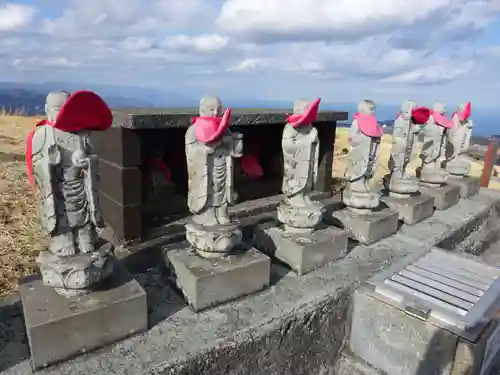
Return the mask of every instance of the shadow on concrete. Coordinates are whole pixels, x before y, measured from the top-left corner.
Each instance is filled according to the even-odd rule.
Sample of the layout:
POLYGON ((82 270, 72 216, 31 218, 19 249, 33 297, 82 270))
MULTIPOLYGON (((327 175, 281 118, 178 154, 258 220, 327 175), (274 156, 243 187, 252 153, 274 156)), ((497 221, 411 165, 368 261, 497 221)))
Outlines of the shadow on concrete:
POLYGON ((173 287, 169 282, 165 274, 167 270, 156 268, 152 268, 143 273, 134 275, 136 279, 146 291, 148 300, 148 314, 149 330, 187 306, 187 303, 183 300, 182 292, 173 287))
POLYGON ((7 370, 16 365, 24 361, 30 357, 28 340, 26 334, 20 298, 16 295, 0 298, 0 372, 7 370))
POLYGON ((144 289, 147 293, 148 309, 148 320, 150 329, 188 305, 183 298, 182 292, 173 287, 165 266, 163 257, 162 244, 157 246, 153 246, 146 251, 138 251, 127 256, 122 261, 129 271, 144 289))
POLYGON ((434 334, 427 348, 427 350, 414 375, 447 374, 477 374, 494 375, 500 361, 500 354, 497 337, 495 341, 497 353, 494 356, 492 361, 485 357, 486 343, 497 325, 488 325, 481 330, 479 335, 474 342, 469 342, 464 339, 458 338, 459 342, 457 343, 456 352, 453 358, 442 354, 450 351, 450 348, 445 346, 451 342, 445 338, 450 336, 449 330, 441 329, 434 334), (488 367, 483 370, 482 368, 483 364, 488 367))

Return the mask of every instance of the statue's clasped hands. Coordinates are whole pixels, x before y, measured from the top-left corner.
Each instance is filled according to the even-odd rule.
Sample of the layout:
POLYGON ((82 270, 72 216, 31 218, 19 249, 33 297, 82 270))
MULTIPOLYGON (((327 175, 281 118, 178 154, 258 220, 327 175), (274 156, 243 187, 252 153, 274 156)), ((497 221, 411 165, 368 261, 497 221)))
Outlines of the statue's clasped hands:
POLYGON ((86 168, 88 167, 90 163, 89 159, 86 154, 82 151, 80 150, 76 150, 72 155, 72 162, 74 166, 82 168, 86 168))

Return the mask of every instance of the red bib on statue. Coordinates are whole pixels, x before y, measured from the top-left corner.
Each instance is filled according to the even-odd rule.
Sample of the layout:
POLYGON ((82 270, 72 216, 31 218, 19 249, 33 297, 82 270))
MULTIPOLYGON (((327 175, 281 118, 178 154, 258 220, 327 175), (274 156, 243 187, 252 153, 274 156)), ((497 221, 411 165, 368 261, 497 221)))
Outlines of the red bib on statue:
POLYGON ((375 116, 371 114, 366 114, 356 113, 354 116, 354 120, 357 120, 358 125, 361 132, 365 135, 369 137, 375 138, 379 138, 383 136, 383 129, 378 123, 375 116))
POLYGON ((318 98, 307 108, 303 114, 294 114, 287 117, 287 123, 291 125, 295 128, 305 125, 311 124, 312 122, 316 120, 319 108, 319 105, 322 98, 318 98))
POLYGON ((203 143, 209 143, 214 141, 220 138, 229 127, 230 123, 231 109, 227 108, 225 111, 223 116, 219 117, 201 116, 193 119, 193 126, 195 126, 195 135, 197 140, 203 143))

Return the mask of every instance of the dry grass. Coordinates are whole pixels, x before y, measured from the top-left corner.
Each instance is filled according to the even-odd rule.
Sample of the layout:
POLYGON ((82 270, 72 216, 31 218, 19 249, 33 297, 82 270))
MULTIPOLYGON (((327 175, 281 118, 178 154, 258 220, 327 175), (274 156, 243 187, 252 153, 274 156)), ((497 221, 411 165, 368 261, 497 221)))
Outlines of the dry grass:
POLYGON ((0 116, 0 295, 12 293, 16 290, 18 281, 22 277, 32 273, 35 269, 34 261, 36 254, 46 243, 46 237, 41 233, 38 221, 36 202, 27 179, 25 163, 25 142, 26 136, 37 120, 20 116, 0 116))
MULTIPOLYGON (((26 136, 38 119, 15 116, 3 110, 0 114, 0 295, 13 293, 17 288, 18 281, 21 277, 33 273, 36 267, 34 261, 37 254, 47 243, 47 239, 40 229, 37 210, 37 203, 29 185, 26 173, 25 160, 25 142, 26 136)), ((337 129, 337 135, 335 147, 334 176, 342 179, 345 167, 344 162, 346 156, 342 149, 347 148, 347 129, 337 129)), ((382 140, 381 157, 376 176, 380 178, 387 173, 387 165, 391 144, 391 136, 385 135, 382 140)), ((475 162, 473 166, 473 175, 480 175, 482 168, 482 163, 475 162)), ((491 182, 490 187, 500 189, 500 182, 491 182)), ((413 167, 417 167, 414 162, 413 167)))

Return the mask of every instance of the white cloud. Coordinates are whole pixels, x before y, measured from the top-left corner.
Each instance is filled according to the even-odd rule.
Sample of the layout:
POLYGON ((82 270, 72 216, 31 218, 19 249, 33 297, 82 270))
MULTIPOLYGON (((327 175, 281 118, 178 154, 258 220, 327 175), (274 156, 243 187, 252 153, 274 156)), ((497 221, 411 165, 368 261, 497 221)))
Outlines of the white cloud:
POLYGON ((77 68, 82 65, 77 61, 72 61, 64 57, 49 57, 45 58, 35 57, 31 57, 27 58, 18 58, 13 60, 12 64, 19 70, 31 70, 42 71, 47 68, 62 69, 72 69, 77 68))
POLYGON ((426 66, 419 68, 400 74, 392 76, 384 80, 385 82, 402 83, 434 84, 453 80, 470 72, 474 67, 476 63, 474 61, 456 62, 449 61, 448 63, 439 64, 426 66))
POLYGON ((335 39, 349 34, 362 35, 367 35, 389 30, 399 26, 412 25, 428 18, 437 12, 444 10, 448 11, 454 8, 453 4, 464 2, 455 0, 409 0, 405 1, 395 0, 340 0, 336 1, 314 0, 305 1, 301 0, 227 0, 223 6, 217 24, 220 29, 232 34, 250 39, 265 37, 318 39, 335 39))
POLYGON ((0 32, 6 32, 13 31, 28 25, 33 19, 35 14, 35 8, 28 6, 20 4, 10 3, 6 3, 0 6, 0 32))
POLYGON ((194 19, 196 15, 203 13, 207 4, 202 0, 125 0, 87 0, 83 1, 77 0, 71 0, 69 7, 65 9, 59 18, 44 20, 43 31, 57 39, 99 37, 140 36, 153 31, 159 31, 166 32, 173 27, 185 25, 194 19))
POLYGON ((229 38, 227 37, 216 34, 205 34, 203 35, 194 36, 182 35, 177 35, 166 39, 162 45, 166 48, 171 50, 182 51, 214 52, 222 50, 228 46, 229 38))

